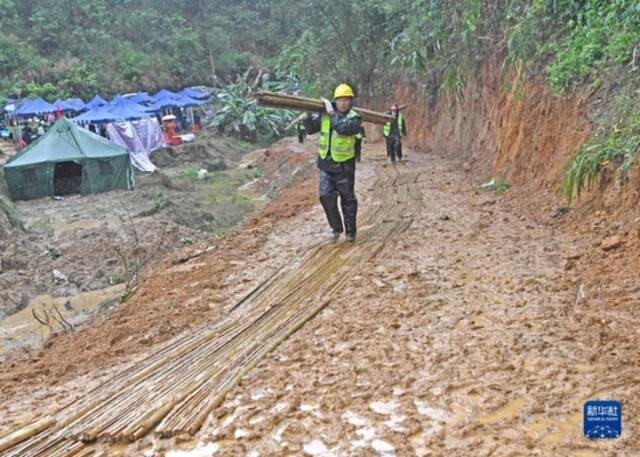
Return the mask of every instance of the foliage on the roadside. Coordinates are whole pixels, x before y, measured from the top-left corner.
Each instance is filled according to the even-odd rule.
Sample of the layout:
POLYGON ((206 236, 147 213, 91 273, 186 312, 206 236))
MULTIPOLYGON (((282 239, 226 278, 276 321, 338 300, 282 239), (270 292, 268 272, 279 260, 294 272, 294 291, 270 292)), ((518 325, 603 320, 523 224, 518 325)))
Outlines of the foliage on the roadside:
POLYGON ((640 3, 636 0, 589 0, 578 12, 574 20, 568 22, 571 29, 568 35, 558 42, 555 47, 556 53, 555 59, 548 65, 549 83, 557 92, 581 84, 590 77, 595 78, 601 74, 603 70, 611 65, 636 65, 635 59, 640 58, 637 53, 640 49, 640 3))
POLYGON ((640 154, 640 95, 633 97, 625 94, 618 97, 613 104, 617 112, 610 118, 603 119, 598 131, 576 154, 571 160, 564 175, 563 186, 563 192, 569 203, 584 190, 591 190, 604 170, 616 171, 620 179, 624 180, 640 154))
POLYGON ((290 16, 288 22, 300 31, 292 42, 287 43, 280 55, 279 63, 299 75, 304 82, 303 88, 305 95, 318 96, 328 96, 338 83, 347 82, 353 87, 359 98, 368 99, 374 96, 381 96, 380 91, 387 87, 384 83, 391 80, 396 76, 392 70, 392 50, 388 42, 402 31, 412 8, 410 2, 395 0, 382 1, 378 0, 367 0, 355 2, 327 2, 320 0, 304 0, 292 3, 291 8, 284 13, 290 16))
POLYGON ((261 72, 256 75, 250 70, 236 78, 236 82, 223 85, 217 90, 218 108, 213 120, 213 126, 226 134, 255 141, 259 137, 275 138, 282 135, 286 126, 295 119, 297 113, 287 110, 266 108, 257 104, 256 99, 251 96, 251 92, 255 90, 266 90, 291 93, 297 90, 298 86, 297 79, 291 74, 283 75, 276 73, 272 78, 268 72, 261 72))
POLYGON ((349 81, 367 98, 388 87, 385 83, 400 75, 426 82, 430 89, 454 94, 459 101, 464 82, 477 74, 478 65, 493 57, 508 64, 523 62, 530 71, 546 73, 553 88, 560 91, 571 88, 611 65, 628 65, 637 58, 640 44, 640 4, 635 0, 363 0, 359 2, 339 2, 271 0, 240 0, 236 2, 181 0, 169 3, 146 0, 114 2, 107 0, 67 0, 61 9, 56 0, 0 0, 0 94, 54 97, 76 95, 90 97, 98 90, 108 95, 140 88, 149 89, 232 80, 249 67, 268 68, 278 64, 302 77, 304 91, 310 95, 324 94, 340 81, 349 81))
POLYGON ((161 87, 178 88, 190 85, 216 82, 214 75, 223 80, 252 65, 264 65, 278 54, 284 41, 297 32, 299 28, 288 26, 287 0, 253 0, 221 1, 179 0, 171 2, 152 0, 66 0, 62 3, 58 0, 0 0, 0 94, 25 97, 43 96, 51 101, 58 97, 78 96, 89 99, 97 92, 107 96, 139 89, 154 90, 161 87))

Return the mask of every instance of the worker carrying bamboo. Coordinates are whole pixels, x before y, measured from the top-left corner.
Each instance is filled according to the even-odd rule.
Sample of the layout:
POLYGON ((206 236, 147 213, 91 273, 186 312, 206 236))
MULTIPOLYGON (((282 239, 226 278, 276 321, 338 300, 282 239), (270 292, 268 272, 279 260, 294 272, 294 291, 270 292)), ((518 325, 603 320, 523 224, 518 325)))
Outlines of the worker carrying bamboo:
POLYGON ((355 147, 357 134, 361 131, 362 121, 360 116, 352 110, 354 95, 352 88, 346 84, 339 84, 334 92, 334 103, 325 100, 325 112, 310 114, 306 113, 302 116, 308 135, 320 131, 319 144, 319 155, 317 161, 319 172, 319 188, 320 200, 332 231, 332 237, 334 241, 339 239, 341 233, 345 232, 347 241, 353 242, 356 238, 356 227, 357 201, 354 189, 355 180, 356 158, 355 147), (342 218, 338 209, 338 195, 340 199, 340 204, 342 211, 342 218))
POLYGON ((382 131, 386 141, 386 146, 387 156, 391 163, 396 163, 396 158, 398 161, 402 160, 402 149, 401 138, 407 135, 406 126, 403 115, 399 111, 398 107, 395 103, 390 106, 390 113, 395 119, 386 123, 382 131))
POLYGON ((297 135, 299 143, 302 144, 305 142, 306 136, 306 128, 303 121, 299 121, 296 128, 297 130, 297 135))

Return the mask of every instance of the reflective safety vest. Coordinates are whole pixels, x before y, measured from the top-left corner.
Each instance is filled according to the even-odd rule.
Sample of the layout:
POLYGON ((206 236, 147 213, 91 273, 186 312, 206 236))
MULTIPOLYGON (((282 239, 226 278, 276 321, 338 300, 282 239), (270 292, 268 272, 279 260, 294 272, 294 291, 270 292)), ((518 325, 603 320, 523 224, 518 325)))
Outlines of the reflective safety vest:
MULTIPOLYGON (((398 113, 397 121, 398 123, 398 132, 400 137, 404 136, 403 135, 403 123, 404 125, 403 115, 400 113, 398 113)), ((391 127, 391 121, 385 124, 383 130, 383 136, 388 137, 390 133, 391 127)))
MULTIPOLYGON (((319 154, 321 159, 325 159, 330 151, 331 157, 335 163, 340 163, 355 158, 355 147, 356 135, 339 135, 336 131, 331 129, 331 118, 326 113, 322 113, 321 118, 321 126, 319 140, 319 154)), ((345 115, 349 118, 357 117, 357 115, 352 109, 345 115)))

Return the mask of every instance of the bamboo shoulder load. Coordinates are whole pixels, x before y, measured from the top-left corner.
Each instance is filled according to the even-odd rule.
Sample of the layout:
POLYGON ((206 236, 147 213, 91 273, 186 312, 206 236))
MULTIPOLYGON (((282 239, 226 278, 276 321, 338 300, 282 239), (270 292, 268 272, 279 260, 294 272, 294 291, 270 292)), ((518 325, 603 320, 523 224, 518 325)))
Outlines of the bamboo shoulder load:
MULTIPOLYGON (((322 100, 300 96, 276 92, 264 91, 251 92, 260 105, 278 108, 307 111, 322 112, 325 108, 322 100)), ((354 107, 353 109, 362 117, 363 121, 378 124, 384 124, 395 119, 391 115, 362 108, 354 107)))

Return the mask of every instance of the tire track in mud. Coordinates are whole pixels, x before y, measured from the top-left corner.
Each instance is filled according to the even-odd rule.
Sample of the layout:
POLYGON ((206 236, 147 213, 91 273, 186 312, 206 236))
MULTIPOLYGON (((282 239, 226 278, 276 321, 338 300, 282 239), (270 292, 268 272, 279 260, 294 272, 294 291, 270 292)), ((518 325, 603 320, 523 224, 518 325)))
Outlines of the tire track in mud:
POLYGON ((323 243, 309 250, 292 264, 277 272, 238 303, 224 320, 204 327, 176 341, 49 416, 0 438, 0 450, 7 456, 77 456, 94 455, 96 443, 121 443, 132 442, 152 432, 162 437, 196 433, 214 408, 221 404, 229 390, 266 355, 331 301, 362 264, 374 257, 390 240, 406 230, 411 224, 422 197, 415 184, 420 173, 403 167, 392 167, 374 184, 374 201, 379 202, 362 219, 358 241, 354 243, 323 243))

